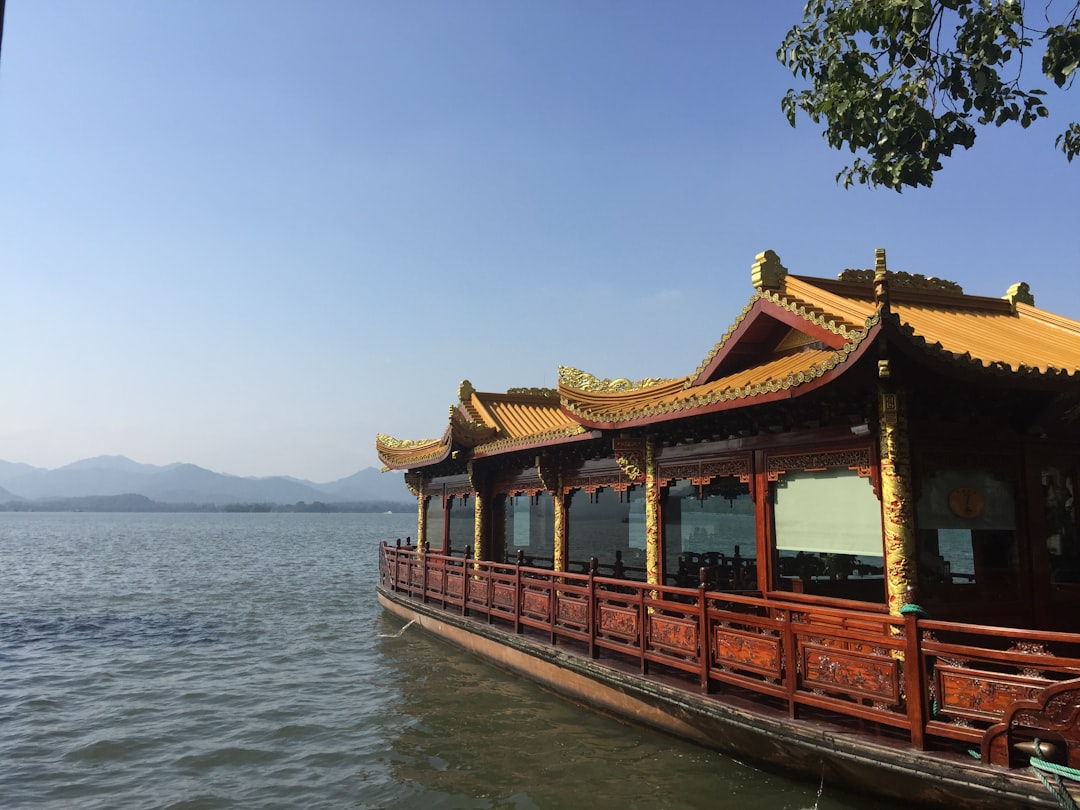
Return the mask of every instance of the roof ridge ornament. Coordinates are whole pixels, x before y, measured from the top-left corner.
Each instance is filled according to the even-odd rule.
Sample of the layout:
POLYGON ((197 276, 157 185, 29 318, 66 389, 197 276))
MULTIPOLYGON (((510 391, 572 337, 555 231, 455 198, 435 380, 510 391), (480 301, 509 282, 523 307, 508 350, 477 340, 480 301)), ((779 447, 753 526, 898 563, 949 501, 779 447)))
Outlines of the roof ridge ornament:
POLYGON ((1017 303, 1022 303, 1031 306, 1035 306, 1035 300, 1029 285, 1025 282, 1019 282, 1010 286, 1003 298, 1009 301, 1015 313, 1017 303))
POLYGON ((459 402, 466 403, 471 401, 472 395, 477 392, 471 382, 467 379, 465 379, 459 384, 458 393, 459 402))
POLYGON ((564 366, 559 366, 558 371, 560 385, 578 390, 596 393, 615 393, 633 391, 654 386, 673 382, 680 378, 647 378, 633 382, 627 378, 609 379, 611 378, 600 379, 589 373, 572 367, 564 366))
POLYGON ((886 251, 884 248, 875 248, 875 266, 873 282, 875 302, 887 310, 889 306, 889 275, 887 270, 886 251))
POLYGON ((788 273, 787 268, 783 266, 777 254, 771 250, 766 250, 756 255, 752 269, 752 284, 758 291, 770 290, 777 291, 782 289, 784 280, 788 273))

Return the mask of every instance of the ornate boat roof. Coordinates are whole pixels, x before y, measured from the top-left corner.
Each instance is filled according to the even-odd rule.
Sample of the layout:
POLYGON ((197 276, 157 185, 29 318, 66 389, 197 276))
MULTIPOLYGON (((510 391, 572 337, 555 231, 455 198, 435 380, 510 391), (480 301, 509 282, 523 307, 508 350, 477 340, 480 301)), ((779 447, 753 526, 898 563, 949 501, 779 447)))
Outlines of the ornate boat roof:
POLYGON ((590 437, 589 431, 561 410, 557 392, 551 389, 531 388, 516 388, 503 393, 478 392, 466 379, 460 384, 458 392, 459 403, 449 408, 449 424, 441 439, 410 442, 397 440, 383 434, 377 436, 376 449, 386 469, 406 469, 431 465, 446 460, 455 449, 470 449, 472 457, 483 457, 516 450, 590 437))
POLYGON ((1037 308, 1027 284, 1014 284, 1002 299, 968 295, 954 282, 887 269, 884 250, 877 250, 874 269, 843 271, 835 280, 790 274, 773 251, 760 253, 752 267, 753 296, 725 334, 691 374, 675 378, 603 379, 573 368, 560 367, 558 389, 514 389, 504 394, 478 393, 466 380, 459 390, 459 404, 451 407, 450 425, 441 439, 409 443, 380 436, 376 446, 386 466, 401 469, 438 463, 459 447, 477 457, 595 436, 597 429, 631 427, 801 396, 845 372, 882 336, 924 362, 969 373, 1058 388, 1074 388, 1080 380, 1080 323, 1037 308))

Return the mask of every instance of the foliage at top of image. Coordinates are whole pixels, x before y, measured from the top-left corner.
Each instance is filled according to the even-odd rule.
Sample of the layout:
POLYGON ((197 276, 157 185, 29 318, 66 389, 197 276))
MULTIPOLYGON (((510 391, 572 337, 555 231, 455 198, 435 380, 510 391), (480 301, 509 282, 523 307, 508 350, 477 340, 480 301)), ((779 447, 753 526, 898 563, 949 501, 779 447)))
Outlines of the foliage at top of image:
MULTIPOLYGON (((788 90, 781 105, 793 127, 800 109, 816 124, 825 123, 824 137, 831 148, 847 148, 857 156, 835 178, 847 188, 856 183, 902 191, 904 187, 930 186, 943 161, 957 147, 970 148, 976 140, 976 127, 1017 122, 1024 128, 1049 115, 1045 91, 1026 81, 1036 42, 1042 50, 1041 73, 1061 89, 1070 87, 1080 60, 1080 0, 1040 4, 1040 13, 1029 14, 1022 0, 812 0, 806 4, 803 22, 789 30, 776 57, 810 87, 788 90)), ((1080 123, 1071 122, 1054 142, 1070 162, 1080 151, 1080 123)))

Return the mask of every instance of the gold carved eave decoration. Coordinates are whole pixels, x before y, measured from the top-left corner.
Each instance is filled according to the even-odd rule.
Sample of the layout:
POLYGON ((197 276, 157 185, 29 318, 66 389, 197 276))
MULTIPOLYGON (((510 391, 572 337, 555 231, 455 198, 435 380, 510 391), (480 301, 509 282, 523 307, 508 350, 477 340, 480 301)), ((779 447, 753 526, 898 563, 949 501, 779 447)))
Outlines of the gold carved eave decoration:
POLYGON ((413 496, 418 497, 423 494, 425 483, 423 476, 413 472, 407 472, 404 477, 404 482, 408 490, 413 496))
POLYGON ((644 437, 617 437, 612 440, 613 450, 616 462, 624 475, 632 481, 638 482, 645 480, 645 467, 646 441, 644 437))
POLYGON ((591 374, 571 367, 559 366, 558 370, 560 388, 565 387, 587 392, 602 393, 621 393, 634 392, 669 384, 675 380, 668 378, 650 378, 634 381, 625 378, 609 379, 600 379, 591 374))
POLYGON ((594 437, 595 433, 578 424, 568 427, 529 436, 502 438, 476 445, 473 449, 473 457, 484 457, 521 449, 530 449, 538 447, 557 444, 580 437, 585 439, 594 437))
POLYGON ((815 381, 847 362, 871 333, 875 334, 879 319, 876 315, 868 321, 866 330, 852 334, 851 340, 838 350, 812 350, 771 360, 753 369, 745 370, 694 388, 676 391, 664 390, 665 395, 628 406, 625 400, 599 397, 570 399, 569 392, 563 392, 563 407, 587 425, 610 425, 633 422, 662 421, 690 416, 700 411, 716 410, 718 406, 743 402, 751 405, 753 400, 797 388, 815 381), (758 380, 743 385, 733 381, 760 375, 758 380))
MULTIPOLYGON (((963 295, 962 285, 949 280, 901 271, 887 271, 886 276, 891 287, 905 287, 913 289, 952 295, 963 295)), ((872 287, 875 277, 875 269, 846 269, 837 276, 840 281, 862 283, 872 287)))
POLYGON ((414 440, 399 440, 384 434, 378 434, 376 442, 377 454, 384 464, 384 469, 404 469, 436 463, 446 458, 450 452, 451 444, 448 434, 438 439, 414 440))

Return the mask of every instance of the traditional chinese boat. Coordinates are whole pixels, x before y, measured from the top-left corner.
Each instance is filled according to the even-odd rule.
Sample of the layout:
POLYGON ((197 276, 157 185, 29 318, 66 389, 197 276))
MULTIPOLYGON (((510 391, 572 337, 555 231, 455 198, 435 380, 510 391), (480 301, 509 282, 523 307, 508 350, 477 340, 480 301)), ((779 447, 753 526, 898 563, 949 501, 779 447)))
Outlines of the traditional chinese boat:
POLYGON ((380 434, 376 447, 386 468, 401 470, 417 503, 417 535, 381 545, 378 597, 387 610, 480 656, 589 705, 744 758, 852 789, 929 805, 1058 807, 1080 795, 1080 549, 1076 495, 1080 450, 1080 323, 1037 308, 1027 284, 1013 285, 1002 299, 965 294, 957 283, 888 270, 881 249, 871 270, 844 270, 835 280, 791 274, 771 250, 758 255, 752 269, 753 295, 735 322, 693 373, 672 379, 603 379, 561 367, 558 388, 483 393, 462 382, 446 428, 437 440, 401 441, 380 434))

